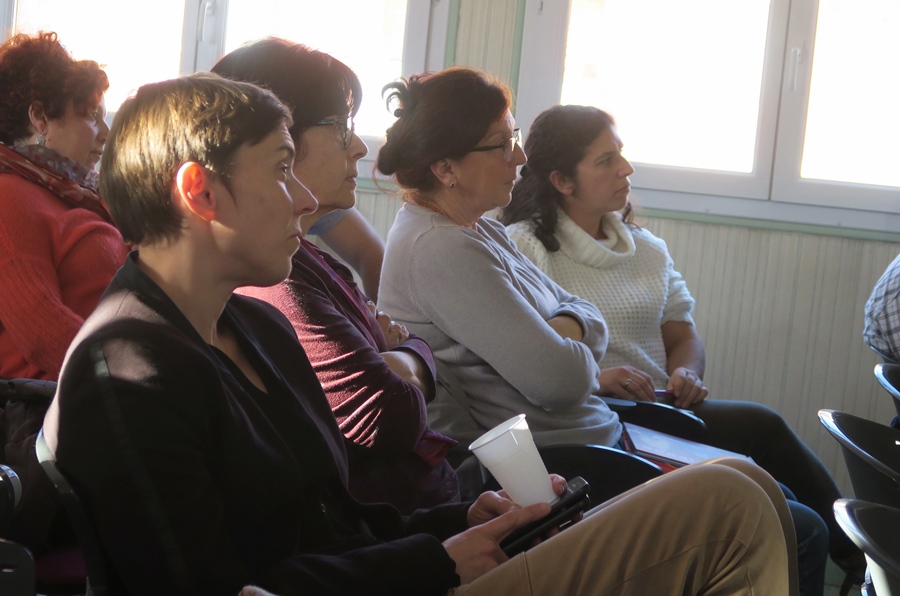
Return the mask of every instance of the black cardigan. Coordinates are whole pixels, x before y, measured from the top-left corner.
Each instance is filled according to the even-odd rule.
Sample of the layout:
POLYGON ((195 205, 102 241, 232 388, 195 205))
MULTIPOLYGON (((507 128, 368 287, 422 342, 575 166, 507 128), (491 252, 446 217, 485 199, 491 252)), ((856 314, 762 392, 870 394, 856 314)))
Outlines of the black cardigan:
POLYGON ((360 504, 347 493, 347 463, 343 439, 320 385, 287 319, 271 305, 237 294, 229 300, 219 321, 234 333, 268 391, 258 392, 228 357, 206 343, 165 293, 136 266, 134 252, 118 273, 71 346, 59 380, 58 405, 48 416, 58 416, 58 462, 71 478, 98 530, 103 549, 128 593, 141 594, 183 593, 236 594, 244 584, 255 584, 280 594, 442 594, 460 583, 453 563, 439 541, 465 529, 466 504, 442 507, 403 518, 390 506, 360 504), (108 364, 113 392, 102 392, 89 352, 98 343, 108 364))

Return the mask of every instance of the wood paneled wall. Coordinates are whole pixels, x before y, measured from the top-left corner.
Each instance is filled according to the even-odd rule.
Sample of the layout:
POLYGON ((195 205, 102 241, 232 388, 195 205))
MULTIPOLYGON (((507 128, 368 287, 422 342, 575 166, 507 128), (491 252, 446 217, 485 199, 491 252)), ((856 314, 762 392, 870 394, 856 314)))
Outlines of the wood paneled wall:
MULTIPOLYGON (((674 220, 643 218, 646 227, 666 241, 677 267, 683 274, 696 301, 695 319, 707 352, 706 381, 713 397, 720 399, 744 399, 765 403, 780 412, 811 448, 817 452, 848 494, 850 485, 838 445, 822 428, 816 415, 820 408, 837 409, 887 423, 895 412, 891 400, 874 379, 872 370, 878 359, 861 340, 864 304, 875 282, 900 249, 899 244, 674 220)), ((372 192, 359 192, 359 209, 385 237, 401 203, 399 198, 372 192)))

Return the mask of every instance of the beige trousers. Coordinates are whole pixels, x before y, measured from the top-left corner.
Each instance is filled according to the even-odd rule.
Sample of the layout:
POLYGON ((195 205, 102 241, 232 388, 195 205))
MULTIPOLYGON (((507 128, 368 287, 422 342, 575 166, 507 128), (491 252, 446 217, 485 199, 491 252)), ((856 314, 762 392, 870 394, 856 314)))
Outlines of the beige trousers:
POLYGON ((793 596, 797 594, 796 540, 790 515, 781 490, 769 475, 749 461, 728 458, 687 467, 652 480, 592 509, 580 523, 496 568, 475 581, 450 592, 456 596, 485 596, 631 595, 639 596, 724 595, 793 596))

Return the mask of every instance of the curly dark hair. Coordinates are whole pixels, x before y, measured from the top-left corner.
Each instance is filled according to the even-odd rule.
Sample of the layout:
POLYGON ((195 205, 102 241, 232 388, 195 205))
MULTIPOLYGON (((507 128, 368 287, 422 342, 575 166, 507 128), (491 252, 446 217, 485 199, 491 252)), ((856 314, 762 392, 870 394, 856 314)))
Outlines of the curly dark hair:
POLYGON ((55 32, 40 32, 35 35, 21 34, 15 35, 0 47, 0 105, 4 106, 0 114, 0 143, 10 145, 30 135, 29 107, 35 102, 42 103, 44 114, 50 119, 62 118, 70 101, 78 114, 85 115, 97 107, 109 86, 108 77, 97 62, 90 60, 74 60, 68 52, 60 43, 55 32))
POLYGON ((454 67, 439 72, 417 75, 386 85, 383 90, 388 105, 395 103, 399 106, 394 113, 398 118, 386 133, 386 140, 377 157, 377 170, 386 175, 393 175, 401 188, 418 193, 420 200, 437 186, 437 180, 431 170, 431 164, 446 158, 457 159, 471 151, 483 137, 492 124, 502 117, 511 104, 511 92, 502 82, 481 71, 463 67, 454 67))
MULTIPOLYGON (((553 171, 558 171, 567 178, 575 178, 578 164, 584 157, 588 147, 603 133, 615 125, 615 121, 608 113, 591 106, 566 105, 552 107, 539 114, 531 126, 524 148, 529 162, 520 170, 520 177, 513 188, 511 203, 503 209, 499 219, 506 225, 529 219, 536 224, 535 235, 550 253, 559 250, 560 245, 555 235, 558 218, 558 208, 563 208, 564 196, 551 182, 550 176, 553 171)), ((634 215, 630 202, 621 213, 626 224, 634 226, 634 215)))

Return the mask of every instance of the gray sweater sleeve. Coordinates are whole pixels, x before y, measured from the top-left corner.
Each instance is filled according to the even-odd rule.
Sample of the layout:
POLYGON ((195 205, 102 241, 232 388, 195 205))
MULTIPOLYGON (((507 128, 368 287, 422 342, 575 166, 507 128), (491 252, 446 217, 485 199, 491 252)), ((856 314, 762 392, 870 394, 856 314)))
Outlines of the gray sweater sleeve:
POLYGON ((602 360, 606 352, 609 338, 607 325, 600 312, 594 304, 566 291, 547 275, 548 260, 546 250, 537 238, 532 236, 534 242, 524 247, 518 245, 519 237, 509 236, 525 266, 543 279, 545 284, 559 302, 559 306, 557 310, 552 316, 564 314, 577 320, 580 324, 584 335, 581 342, 588 346, 598 363, 602 360), (543 266, 540 261, 544 262, 543 266))
POLYGON ((423 234, 415 244, 409 275, 415 303, 425 317, 461 346, 460 359, 467 349, 486 362, 533 404, 549 410, 577 406, 598 389, 598 364, 607 343, 606 326, 597 309, 588 303, 568 294, 548 278, 516 250, 498 224, 488 223, 486 234, 458 227, 438 227, 423 234), (562 339, 545 321, 562 312, 579 321, 585 333, 585 342, 562 339))

